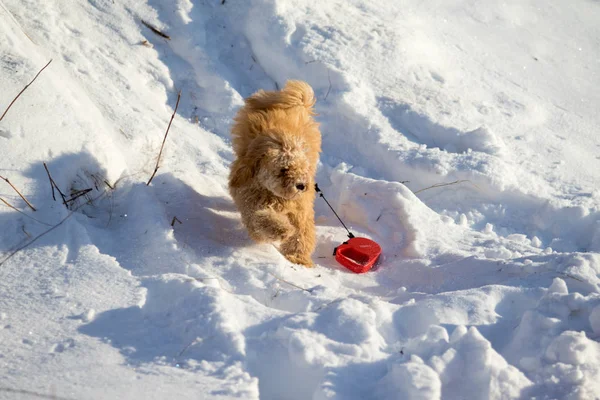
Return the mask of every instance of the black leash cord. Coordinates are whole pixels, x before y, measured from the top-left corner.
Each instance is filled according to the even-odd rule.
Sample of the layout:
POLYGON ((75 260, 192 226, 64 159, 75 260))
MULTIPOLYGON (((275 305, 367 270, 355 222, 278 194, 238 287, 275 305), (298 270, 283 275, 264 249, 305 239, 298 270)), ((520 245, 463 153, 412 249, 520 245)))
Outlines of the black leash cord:
POLYGON ((322 197, 338 219, 345 229, 347 230, 349 239, 350 238, 354 238, 355 237, 348 229, 344 223, 330 204, 324 196, 317 183, 315 183, 315 189, 318 194, 319 192, 320 197, 322 197))

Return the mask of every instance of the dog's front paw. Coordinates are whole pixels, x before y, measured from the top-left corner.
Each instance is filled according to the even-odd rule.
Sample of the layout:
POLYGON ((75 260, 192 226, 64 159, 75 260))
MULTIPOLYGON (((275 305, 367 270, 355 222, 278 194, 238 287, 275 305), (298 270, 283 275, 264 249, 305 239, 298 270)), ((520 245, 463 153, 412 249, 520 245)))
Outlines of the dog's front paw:
POLYGON ((284 256, 291 262, 297 264, 302 265, 306 267, 311 268, 315 267, 315 265, 311 258, 303 255, 293 254, 288 254, 284 256))
POLYGON ((253 230, 254 235, 264 241, 285 241, 291 237, 294 233, 294 227, 286 216, 277 213, 272 210, 269 209, 265 210, 261 210, 256 212, 254 216, 253 230))

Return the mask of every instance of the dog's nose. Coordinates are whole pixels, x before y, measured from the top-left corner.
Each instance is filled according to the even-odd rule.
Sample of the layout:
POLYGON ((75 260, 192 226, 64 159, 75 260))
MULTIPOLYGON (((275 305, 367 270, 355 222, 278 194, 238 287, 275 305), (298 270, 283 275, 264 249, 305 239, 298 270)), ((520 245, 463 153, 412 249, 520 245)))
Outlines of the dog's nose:
POLYGON ((305 184, 301 183, 297 183, 299 184, 296 184, 296 189, 300 191, 304 191, 306 187, 305 188, 305 184))

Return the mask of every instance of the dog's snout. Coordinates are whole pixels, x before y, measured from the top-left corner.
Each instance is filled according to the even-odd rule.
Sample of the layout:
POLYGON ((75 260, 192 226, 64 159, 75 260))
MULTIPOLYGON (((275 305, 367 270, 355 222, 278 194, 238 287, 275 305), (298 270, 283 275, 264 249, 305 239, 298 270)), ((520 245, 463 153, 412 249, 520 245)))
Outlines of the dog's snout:
POLYGON ((296 184, 296 189, 300 191, 304 191, 306 188, 305 184, 303 183, 300 183, 296 184))

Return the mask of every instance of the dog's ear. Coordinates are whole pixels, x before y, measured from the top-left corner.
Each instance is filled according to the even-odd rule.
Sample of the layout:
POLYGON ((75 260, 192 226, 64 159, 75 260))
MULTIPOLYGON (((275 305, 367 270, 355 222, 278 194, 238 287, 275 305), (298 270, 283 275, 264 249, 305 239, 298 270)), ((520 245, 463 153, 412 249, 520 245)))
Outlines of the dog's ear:
POLYGON ((271 137, 265 136, 258 136, 252 140, 245 154, 239 157, 232 165, 230 176, 230 185, 233 187, 239 187, 245 185, 252 179, 253 179, 260 166, 261 161, 269 152, 278 151, 281 149, 281 143, 271 137))

